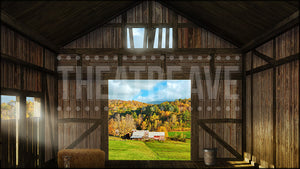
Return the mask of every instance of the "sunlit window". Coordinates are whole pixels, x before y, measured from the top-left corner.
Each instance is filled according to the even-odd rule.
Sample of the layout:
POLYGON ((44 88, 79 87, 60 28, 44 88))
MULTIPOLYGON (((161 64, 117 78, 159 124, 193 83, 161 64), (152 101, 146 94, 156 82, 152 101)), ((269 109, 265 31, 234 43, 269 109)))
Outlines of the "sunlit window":
POLYGON ((145 30, 145 28, 127 28, 127 47, 130 48, 143 48, 144 46, 145 30))
MULTIPOLYGON (((147 30, 148 29, 142 28, 133 28, 129 27, 126 29, 127 35, 127 48, 149 48, 149 45, 147 45, 151 43, 147 42, 150 40, 149 37, 147 30)), ((166 28, 155 28, 154 32, 153 43, 153 48, 173 48, 173 28, 168 28, 164 27, 166 28)))
POLYGON ((154 44, 153 48, 172 48, 173 46, 173 28, 156 28, 155 33, 154 44), (161 39, 160 37, 161 35, 161 39))

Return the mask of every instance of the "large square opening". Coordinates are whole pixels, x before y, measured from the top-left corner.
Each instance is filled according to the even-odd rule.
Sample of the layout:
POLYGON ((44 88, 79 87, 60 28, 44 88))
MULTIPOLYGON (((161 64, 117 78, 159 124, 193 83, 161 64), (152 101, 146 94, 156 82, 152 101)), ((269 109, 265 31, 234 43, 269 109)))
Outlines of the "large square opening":
POLYGON ((109 160, 191 160, 191 80, 109 80, 109 120, 108 124, 109 140, 109 160))

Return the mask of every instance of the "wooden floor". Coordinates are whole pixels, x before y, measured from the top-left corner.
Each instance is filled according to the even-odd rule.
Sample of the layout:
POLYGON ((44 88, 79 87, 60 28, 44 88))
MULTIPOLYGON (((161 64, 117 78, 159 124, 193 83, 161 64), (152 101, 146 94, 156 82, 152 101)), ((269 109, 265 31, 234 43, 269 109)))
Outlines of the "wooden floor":
POLYGON ((206 166, 203 162, 183 161, 119 161, 111 160, 107 162, 106 163, 106 168, 255 168, 255 167, 244 161, 232 161, 218 160, 215 166, 206 166))

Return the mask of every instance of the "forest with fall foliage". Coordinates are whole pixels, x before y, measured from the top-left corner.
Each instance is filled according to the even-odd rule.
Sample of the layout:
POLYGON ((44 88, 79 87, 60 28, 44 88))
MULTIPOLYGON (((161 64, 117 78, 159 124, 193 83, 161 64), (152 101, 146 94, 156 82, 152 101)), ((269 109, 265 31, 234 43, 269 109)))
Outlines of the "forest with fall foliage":
MULTIPOLYGON (((3 120, 7 120, 16 119, 16 101, 12 100, 6 103, 4 102, 1 103, 1 119, 3 120)), ((27 100, 26 103, 26 118, 30 118, 34 116, 34 102, 30 100, 27 100)))
POLYGON ((159 131, 169 132, 172 131, 190 131, 191 125, 191 99, 178 99, 174 101, 166 101, 162 103, 158 104, 150 104, 144 103, 137 101, 109 100, 109 135, 116 136, 123 136, 128 133, 129 133, 134 129, 140 130, 159 131))

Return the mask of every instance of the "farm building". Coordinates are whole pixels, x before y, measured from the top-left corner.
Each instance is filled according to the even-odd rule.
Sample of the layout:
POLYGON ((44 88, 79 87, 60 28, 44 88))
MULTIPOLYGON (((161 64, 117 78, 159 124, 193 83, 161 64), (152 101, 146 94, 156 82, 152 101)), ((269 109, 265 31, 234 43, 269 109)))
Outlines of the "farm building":
MULTIPOLYGON (((1 4, 1 129, 0 149, 1 168, 77 167, 90 168, 95 167, 120 168, 204 168, 206 159, 203 149, 208 148, 217 149, 216 164, 209 167, 226 168, 240 167, 251 168, 300 168, 299 137, 299 2, 291 0, 287 1, 227 1, 141 0, 111 1, 107 0, 91 1, 4 1, 1 4), (108 80, 190 80, 191 93, 190 121, 191 141, 187 143, 189 160, 110 160, 108 116, 109 116, 109 89, 108 80)), ((170 124, 180 126, 180 120, 174 120, 168 109, 160 112, 170 124)), ((149 132, 149 137, 164 138, 162 134, 149 132)), ((175 95, 183 91, 174 89, 171 94, 175 95)), ((163 97, 168 94, 163 93, 154 97, 163 97)), ((144 126, 140 127, 149 130, 152 126, 144 126)), ((125 94, 134 91, 123 89, 125 94)), ((143 112, 135 107, 131 110, 143 112)), ((141 137, 137 132, 133 137, 141 137)), ((156 126, 161 124, 157 119, 156 126)), ((188 118, 182 115, 181 119, 188 118)))
POLYGON ((165 132, 149 132, 149 139, 157 140, 162 141, 166 140, 165 139, 165 132))
POLYGON ((131 139, 144 140, 152 139, 155 140, 164 141, 165 139, 165 132, 149 132, 149 130, 135 130, 134 132, 133 130, 131 137, 130 137, 131 139))
POLYGON ((136 139, 141 140, 146 139, 149 135, 149 130, 135 130, 134 132, 133 130, 131 137, 129 138, 133 139, 136 139))

